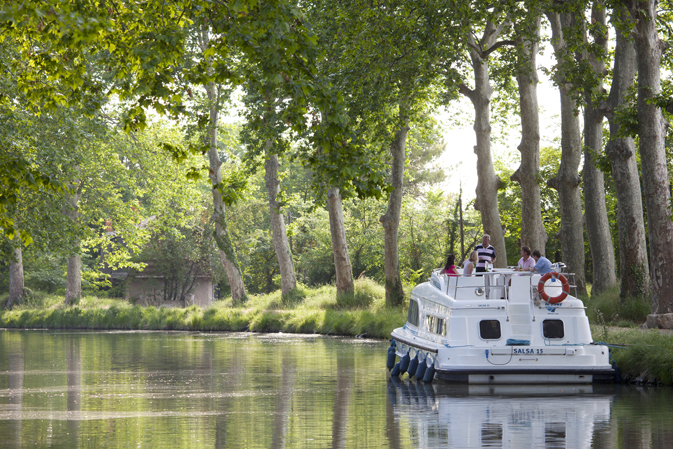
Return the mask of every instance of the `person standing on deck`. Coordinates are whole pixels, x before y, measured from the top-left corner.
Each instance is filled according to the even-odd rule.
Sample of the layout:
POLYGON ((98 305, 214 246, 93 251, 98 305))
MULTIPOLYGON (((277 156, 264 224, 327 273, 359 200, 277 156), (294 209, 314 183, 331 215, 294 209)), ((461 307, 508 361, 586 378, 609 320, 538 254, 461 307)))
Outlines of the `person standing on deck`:
POLYGON ((476 272, 481 273, 486 272, 486 264, 488 263, 492 265, 496 259, 496 253, 494 247, 490 245, 490 235, 484 234, 482 240, 482 244, 477 245, 475 249, 478 253, 478 262, 476 266, 476 272))

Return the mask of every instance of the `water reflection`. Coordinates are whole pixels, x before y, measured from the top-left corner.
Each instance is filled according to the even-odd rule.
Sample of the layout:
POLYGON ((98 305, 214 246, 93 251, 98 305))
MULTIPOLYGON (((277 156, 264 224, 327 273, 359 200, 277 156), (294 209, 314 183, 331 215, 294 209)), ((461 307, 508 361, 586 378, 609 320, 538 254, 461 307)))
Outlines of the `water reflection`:
POLYGON ((421 446, 430 447, 537 448, 574 448, 591 447, 594 429, 609 423, 611 404, 614 395, 612 386, 600 393, 591 386, 461 386, 455 387, 439 384, 428 385, 391 379, 390 383, 394 388, 389 388, 390 402, 399 402, 396 412, 408 421, 421 446))
POLYGON ((0 331, 0 447, 183 447, 248 448, 361 447, 416 448, 420 447, 551 448, 650 448, 669 447, 673 437, 673 395, 670 389, 600 388, 589 386, 550 387, 506 386, 451 387, 441 383, 427 384, 387 377, 385 368, 386 342, 293 335, 215 334, 152 332, 68 332, 0 331))

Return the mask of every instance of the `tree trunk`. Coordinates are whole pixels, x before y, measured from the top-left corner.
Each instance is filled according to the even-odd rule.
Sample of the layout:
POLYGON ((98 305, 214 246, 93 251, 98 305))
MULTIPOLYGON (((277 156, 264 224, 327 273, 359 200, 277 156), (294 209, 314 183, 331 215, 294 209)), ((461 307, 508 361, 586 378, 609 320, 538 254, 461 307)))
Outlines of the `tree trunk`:
POLYGON ((337 302, 345 296, 352 296, 354 293, 354 287, 351 262, 349 257, 344 224, 342 199, 341 199, 338 188, 333 187, 328 190, 328 206, 333 253, 336 275, 337 302))
POLYGON ((663 42, 659 39, 656 26, 657 2, 653 0, 647 0, 642 2, 633 2, 633 14, 636 18, 636 28, 634 35, 637 54, 638 82, 638 96, 637 109, 639 128, 639 147, 643 178, 644 194, 648 217, 648 231, 650 247, 651 278, 653 309, 654 314, 673 313, 673 223, 671 219, 669 182, 665 149, 666 123, 660 109, 652 99, 660 93, 660 67, 663 42))
MULTIPOLYGON (((212 185, 213 206, 214 210, 212 217, 216 227, 214 236, 219 250, 219 255, 228 279, 234 304, 244 301, 247 297, 238 261, 228 232, 225 211, 225 206, 220 192, 217 188, 222 180, 221 167, 222 163, 217 149, 217 129, 219 118, 220 94, 220 87, 208 82, 206 89, 209 101, 208 155, 210 170, 210 177, 212 185)), ((207 49, 209 38, 207 28, 202 28, 200 44, 203 52, 207 49)))
MULTIPOLYGON (((461 93, 470 99, 475 109, 475 120, 474 127, 477 144, 474 148, 477 159, 477 169, 478 181, 476 191, 475 209, 480 212, 485 233, 489 234, 497 256, 495 267, 507 267, 507 257, 503 230, 499 214, 497 193, 503 182, 495 175, 490 146, 491 131, 490 120, 490 99, 493 92, 490 84, 488 58, 483 58, 475 50, 471 50, 471 58, 475 79, 475 85, 474 90, 470 90, 464 85, 459 86, 461 93)), ((499 29, 489 22, 484 33, 484 37, 478 45, 470 35, 469 41, 476 47, 483 43, 483 48, 490 48, 495 42, 499 34, 499 29)))
MULTIPOLYGON (((81 295, 81 256, 76 252, 68 256, 67 261, 67 272, 66 283, 65 304, 73 304, 79 302, 81 295)), ((73 185, 80 185, 74 194, 67 194, 66 197, 65 215, 69 217, 73 222, 77 222, 78 218, 78 204, 81 194, 81 182, 78 180, 74 180, 73 185)), ((79 167, 76 167, 76 172, 79 173, 79 167)))
POLYGON ((389 197, 388 208, 386 212, 380 219, 384 229, 384 249, 385 259, 384 263, 385 279, 386 302, 387 306, 396 306, 402 304, 404 300, 404 292, 400 276, 398 248, 398 234, 403 194, 403 183, 405 159, 405 147, 408 130, 408 120, 405 119, 402 127, 398 130, 390 147, 392 156, 391 171, 391 185, 393 189, 389 197))
MULTIPOLYGON (((562 151, 561 163, 557 175, 548 181, 548 185, 558 191, 561 216, 560 237, 563 259, 571 272, 575 273, 575 282, 578 294, 586 294, 583 225, 582 207, 579 186, 581 180, 578 172, 582 154, 581 133, 578 116, 575 114, 576 106, 575 102, 571 96, 570 87, 559 80, 560 87, 562 131, 561 143, 562 151)), ((558 62, 562 63, 566 49, 562 30, 570 24, 571 18, 568 14, 548 13, 552 28, 552 42, 558 62)))
POLYGON ((278 175, 279 164, 277 155, 273 154, 267 154, 267 158, 265 166, 265 182, 268 194, 268 198, 270 211, 270 218, 273 235, 274 247, 279 266, 281 277, 281 286, 282 294, 286 294, 296 288, 296 281, 291 252, 289 247, 284 218, 280 209, 280 204, 276 199, 280 189, 278 175))
MULTIPOLYGON (((539 113, 537 91, 538 78, 536 64, 536 56, 539 46, 537 42, 524 42, 523 55, 519 57, 517 75, 520 103, 522 135, 521 142, 518 148, 521 153, 521 165, 510 178, 520 184, 522 195, 521 246, 528 246, 533 249, 538 249, 544 254, 548 236, 544 227, 541 214, 540 183, 539 163, 540 153, 539 113)), ((535 34, 539 36, 541 18, 537 17, 535 24, 535 34)))
MULTIPOLYGON (((583 189, 585 205, 585 222, 591 251, 593 274, 592 294, 602 292, 607 290, 616 284, 614 248, 608 220, 605 199, 604 177, 602 171, 595 166, 593 153, 602 153, 603 145, 603 113, 592 98, 594 93, 588 89, 585 92, 584 133, 585 143, 583 177, 583 189)), ((601 3, 594 3, 592 10, 592 22, 606 25, 606 15, 605 6, 601 3)), ((587 57, 595 73, 601 77, 605 69, 605 62, 592 54, 587 57)), ((596 35, 596 43, 602 46, 607 51, 607 33, 596 35)))
MULTIPOLYGON (((13 251, 13 256, 10 262, 9 273, 9 297, 6 304, 6 308, 12 305, 22 301, 24 294, 24 275, 22 257, 22 251, 21 246, 17 246, 13 251)), ((20 241, 16 243, 20 245, 20 241)))
POLYGON ((643 297, 649 289, 649 273, 640 181, 635 152, 635 144, 632 138, 621 138, 619 134, 621 126, 614 113, 623 103, 627 94, 627 90, 634 82, 636 71, 636 53, 633 40, 617 28, 612 85, 605 108, 610 127, 610 140, 606 147, 606 152, 611 162, 611 172, 614 182, 618 203, 618 226, 620 266, 620 296, 623 300, 628 298, 643 297))

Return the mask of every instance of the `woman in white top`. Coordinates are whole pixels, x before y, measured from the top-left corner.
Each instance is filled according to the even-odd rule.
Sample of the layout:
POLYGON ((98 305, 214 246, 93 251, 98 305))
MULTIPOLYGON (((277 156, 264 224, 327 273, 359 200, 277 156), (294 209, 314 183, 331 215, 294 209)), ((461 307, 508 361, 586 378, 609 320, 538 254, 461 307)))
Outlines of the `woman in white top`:
POLYGON ((464 262, 463 275, 472 275, 474 271, 475 266, 478 261, 478 253, 476 250, 471 252, 469 258, 464 262))

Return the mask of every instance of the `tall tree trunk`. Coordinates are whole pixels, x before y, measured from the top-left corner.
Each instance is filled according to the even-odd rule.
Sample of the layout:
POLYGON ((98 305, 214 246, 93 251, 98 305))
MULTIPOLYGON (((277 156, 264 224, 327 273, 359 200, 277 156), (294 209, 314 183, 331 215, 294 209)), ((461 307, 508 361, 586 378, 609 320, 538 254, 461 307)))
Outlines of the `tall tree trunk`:
MULTIPOLYGON (((402 127, 398 130, 390 147, 392 157, 390 182, 393 189, 389 197, 388 208, 386 212, 380 219, 384 229, 384 253, 385 257, 384 264, 386 300, 387 306, 396 306, 402 304, 404 300, 404 292, 400 276, 398 248, 398 234, 403 193, 403 184, 405 157, 405 147, 408 130, 408 119, 404 118, 402 127)), ((400 106, 401 113, 404 106, 400 106)))
MULTIPOLYGON (((618 202, 618 226, 620 266, 620 296, 623 300, 629 298, 642 297, 649 290, 649 272, 640 180, 636 158, 634 141, 631 137, 623 138, 619 136, 621 126, 614 112, 624 103, 628 88, 634 83, 636 71, 636 53, 633 40, 617 27, 612 86, 606 104, 603 106, 610 125, 610 140, 606 147, 606 152, 611 162, 611 174, 613 178, 618 202)), ((626 12, 621 13, 623 21, 626 12)))
POLYGON ((24 275, 22 257, 22 251, 19 239, 17 239, 17 246, 13 251, 13 256, 10 262, 9 273, 9 297, 6 304, 6 308, 12 305, 22 301, 24 294, 24 275))
MULTIPOLYGON (((605 199, 604 177, 602 171, 595 166, 593 153, 602 153, 603 147, 603 113, 592 97, 594 93, 588 89, 585 92, 584 133, 585 143, 583 175, 583 189, 585 205, 585 221, 592 258, 593 277, 592 294, 605 291, 616 284, 614 248, 608 220, 605 199)), ((594 2, 592 10, 592 22, 602 24, 607 30, 605 5, 601 2, 594 2)), ((601 78, 605 68, 605 63, 603 59, 597 59, 594 53, 583 57, 588 59, 595 73, 601 78)), ((595 42, 603 47, 607 53, 607 32, 595 35, 595 42)))
MULTIPOLYGON (((519 56, 517 71, 521 116, 522 138, 518 148, 521 153, 521 165, 510 178, 521 185, 522 199, 521 238, 521 246, 528 246, 533 249, 538 249, 544 254, 548 236, 544 227, 541 214, 540 183, 539 163, 540 155, 540 144, 539 113, 537 91, 538 78, 536 64, 536 56, 539 46, 537 41, 528 41, 523 44, 523 54, 519 56)), ((538 15, 534 24, 535 35, 539 37, 541 19, 538 15)))
POLYGON ((336 275, 337 302, 345 296, 352 296, 354 293, 354 287, 351 262, 349 256, 345 231, 342 200, 339 191, 338 187, 333 187, 328 190, 327 201, 329 216, 333 253, 336 275))
MULTIPOLYGON (((214 236, 219 250, 219 255, 228 279, 234 304, 244 301, 247 297, 238 261, 228 232, 225 211, 225 206, 220 192, 217 188, 222 180, 221 163, 217 147, 217 128, 219 120, 220 92, 220 86, 213 83, 207 83, 206 90, 209 101, 208 155, 210 170, 210 177, 212 185, 213 206, 214 210, 212 217, 216 227, 214 236)), ((207 29, 204 25, 201 32, 200 39, 201 50, 205 51, 208 47, 209 38, 207 29)))
POLYGON ((282 294, 287 294, 296 287, 296 280, 294 270, 292 257, 288 241, 284 218, 280 209, 280 204, 276 199, 280 189, 280 182, 278 178, 278 174, 279 164, 277 155, 267 153, 267 158, 265 166, 265 182, 267 190, 270 212, 270 219, 272 228, 274 247, 279 266, 281 277, 281 286, 282 294))
MULTIPOLYGON (((496 251, 496 267, 507 267, 506 249, 503 230, 499 214, 497 193, 503 182, 495 174, 491 152, 490 99, 493 93, 490 82, 488 57, 483 58, 476 50, 471 50, 471 58, 475 79, 475 86, 473 91, 463 85, 459 86, 461 93, 470 99, 475 109, 475 120, 474 127, 477 144, 474 148, 477 159, 477 169, 478 181, 476 191, 475 209, 480 212, 485 233, 490 235, 492 244, 496 251)), ((489 22, 479 43, 478 44, 470 34, 469 41, 475 47, 488 49, 495 43, 500 33, 500 28, 489 22)))
POLYGON ((657 32, 657 0, 646 0, 641 2, 633 1, 632 6, 632 13, 636 20, 636 28, 634 35, 637 54, 638 82, 638 94, 637 109, 639 128, 639 147, 643 178, 643 185, 648 217, 648 232, 649 236, 653 314, 673 313, 673 223, 671 219, 669 182, 665 149, 666 123, 660 109, 652 99, 660 93, 660 67, 663 43, 659 38, 657 32))
MULTIPOLYGON (((564 262, 568 265, 570 271, 575 273, 575 283, 578 294, 586 294, 584 247, 582 207, 579 186, 581 180, 578 172, 582 154, 581 133, 579 119, 575 113, 576 104, 571 95, 570 86, 559 79, 561 103, 562 134, 561 138, 562 154, 559 170, 556 176, 548 181, 548 185, 558 191, 561 216, 560 238, 564 262)), ((570 26, 572 18, 569 14, 548 13, 548 17, 552 27, 552 42, 558 62, 562 63, 566 50, 563 35, 563 29, 570 26)))
MULTIPOLYGON (((76 248, 74 253, 68 256, 67 261, 66 291, 65 296, 65 304, 71 304, 77 303, 81 297, 81 256, 77 252, 80 248, 76 248)), ((78 218, 78 204, 81 194, 81 190, 82 186, 80 180, 74 180, 73 185, 79 185, 75 193, 66 195, 65 215, 69 217, 73 222, 77 222, 78 218)), ((76 172, 79 173, 79 167, 76 167, 76 172)))

